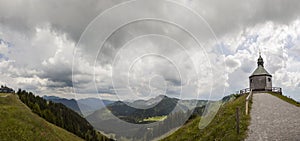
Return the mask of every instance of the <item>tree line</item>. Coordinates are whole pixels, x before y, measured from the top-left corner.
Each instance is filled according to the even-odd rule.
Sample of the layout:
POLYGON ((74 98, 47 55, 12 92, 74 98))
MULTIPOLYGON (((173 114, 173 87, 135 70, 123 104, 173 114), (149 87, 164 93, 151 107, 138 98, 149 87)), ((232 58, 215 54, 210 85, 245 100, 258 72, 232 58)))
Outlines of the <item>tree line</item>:
POLYGON ((19 89, 17 93, 17 96, 18 94, 20 100, 25 104, 35 113, 49 122, 55 124, 55 125, 65 129, 70 132, 86 140, 91 141, 107 141, 112 140, 103 135, 99 132, 95 130, 91 124, 84 118, 77 113, 72 110, 68 108, 64 105, 60 103, 55 103, 51 101, 48 101, 38 96, 36 96, 32 93, 24 90, 19 89))

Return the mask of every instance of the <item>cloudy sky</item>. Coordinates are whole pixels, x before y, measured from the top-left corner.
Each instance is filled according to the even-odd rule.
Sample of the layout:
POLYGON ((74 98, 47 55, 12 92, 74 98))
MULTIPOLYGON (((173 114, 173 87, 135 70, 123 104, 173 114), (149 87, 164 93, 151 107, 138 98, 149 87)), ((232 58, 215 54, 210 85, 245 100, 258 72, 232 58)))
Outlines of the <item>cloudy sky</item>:
POLYGON ((163 94, 175 97, 216 99, 248 87, 248 77, 255 70, 259 49, 262 53, 266 68, 273 76, 273 86, 282 87, 285 94, 300 101, 300 2, 296 0, 252 0, 248 1, 230 0, 221 1, 213 0, 155 0, 151 1, 143 0, 130 1, 122 0, 90 0, 86 1, 74 0, 25 0, 0 0, 0 84, 5 84, 16 89, 20 88, 28 90, 40 95, 52 95, 69 98, 96 96, 107 99, 118 99, 127 100, 141 98, 145 99, 163 94))

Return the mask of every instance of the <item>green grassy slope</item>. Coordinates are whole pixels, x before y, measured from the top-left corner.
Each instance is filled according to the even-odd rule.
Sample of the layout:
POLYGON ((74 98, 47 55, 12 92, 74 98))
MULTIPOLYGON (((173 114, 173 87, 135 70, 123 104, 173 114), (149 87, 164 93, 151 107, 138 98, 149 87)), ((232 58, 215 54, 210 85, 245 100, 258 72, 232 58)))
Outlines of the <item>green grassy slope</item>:
POLYGON ((201 130, 198 128, 201 117, 197 117, 187 123, 182 127, 174 133, 163 140, 168 141, 175 141, 182 140, 186 141, 203 140, 205 141, 210 140, 228 140, 232 141, 237 140, 242 140, 246 138, 247 134, 246 135, 247 128, 250 122, 250 117, 249 115, 245 115, 245 103, 246 95, 242 95, 236 99, 225 104, 221 107, 216 115, 212 121, 208 126, 201 130), (238 107, 240 108, 240 134, 237 134, 236 127, 236 120, 235 115, 237 106, 238 107))
POLYGON ((50 123, 46 121, 37 115, 31 112, 31 110, 27 107, 18 99, 16 95, 10 94, 0 94, 0 140, 10 140, 8 141, 15 140, 50 140, 48 141, 56 140, 54 141, 67 140, 74 141, 78 140, 82 140, 82 139, 69 132, 50 123))

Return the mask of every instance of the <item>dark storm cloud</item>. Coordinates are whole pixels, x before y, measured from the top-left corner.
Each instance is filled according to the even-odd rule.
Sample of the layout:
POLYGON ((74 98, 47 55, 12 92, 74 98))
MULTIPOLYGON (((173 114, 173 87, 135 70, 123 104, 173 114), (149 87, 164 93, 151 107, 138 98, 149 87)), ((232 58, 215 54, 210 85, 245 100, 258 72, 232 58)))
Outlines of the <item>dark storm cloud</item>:
POLYGON ((169 78, 171 79, 166 79, 166 81, 168 81, 171 85, 176 86, 182 86, 182 83, 180 79, 178 79, 172 78, 174 79, 169 78))
MULTIPOLYGON (((11 30, 15 30, 29 34, 35 31, 35 27, 45 24, 49 24, 53 30, 66 33, 73 39, 77 41, 85 28, 95 17, 105 10, 125 0, 89 0, 85 1, 77 0, 46 0, 40 1, 36 0, 22 1, 16 1, 0 0, 0 23, 11 28, 11 30)), ((208 22, 212 26, 214 31, 219 34, 225 33, 237 28, 247 25, 251 25, 270 20, 282 23, 287 23, 294 18, 299 16, 300 10, 300 5, 298 0, 291 0, 287 1, 283 0, 252 0, 248 1, 230 0, 221 1, 217 0, 206 0, 198 1, 194 0, 190 1, 180 0, 190 6, 202 15, 208 22)), ((165 10, 166 14, 172 14, 165 10)))
POLYGON ((51 1, 53 0, 38 1, 40 0, 16 1, 0 0, 0 23, 6 26, 10 27, 10 29, 24 33, 30 36, 35 31, 35 27, 45 25, 43 24, 48 24, 53 28, 51 29, 60 32, 67 33, 75 41, 77 41, 81 33, 92 19, 106 9, 122 1, 116 0, 89 0, 85 1, 77 0, 62 0, 64 1, 57 0, 51 1))
POLYGON ((45 75, 42 75, 41 78, 47 78, 51 81, 54 82, 58 82, 47 86, 52 87, 71 87, 73 86, 72 79, 72 71, 66 71, 64 72, 46 72, 45 75))

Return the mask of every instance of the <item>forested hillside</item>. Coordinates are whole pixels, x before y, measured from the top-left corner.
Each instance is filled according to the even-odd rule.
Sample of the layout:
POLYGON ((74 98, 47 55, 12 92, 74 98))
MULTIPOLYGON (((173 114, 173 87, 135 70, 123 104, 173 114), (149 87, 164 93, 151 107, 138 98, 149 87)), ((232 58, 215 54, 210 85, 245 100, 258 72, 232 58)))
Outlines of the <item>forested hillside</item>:
POLYGON ((93 128, 91 124, 84 118, 77 113, 72 110, 68 108, 64 105, 60 103, 55 103, 50 101, 46 101, 46 100, 38 96, 33 95, 33 93, 22 90, 19 89, 17 93, 21 101, 27 105, 32 111, 49 122, 52 123, 69 131, 86 140, 110 140, 110 139, 101 134, 93 128))
POLYGON ((79 137, 67 131, 48 122, 42 118, 35 114, 24 104, 18 99, 16 95, 12 94, 5 93, 0 93, 0 141, 35 141, 39 140, 60 141, 62 140, 67 141, 79 141, 84 140, 79 137))

